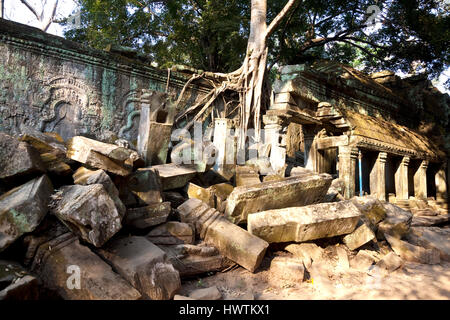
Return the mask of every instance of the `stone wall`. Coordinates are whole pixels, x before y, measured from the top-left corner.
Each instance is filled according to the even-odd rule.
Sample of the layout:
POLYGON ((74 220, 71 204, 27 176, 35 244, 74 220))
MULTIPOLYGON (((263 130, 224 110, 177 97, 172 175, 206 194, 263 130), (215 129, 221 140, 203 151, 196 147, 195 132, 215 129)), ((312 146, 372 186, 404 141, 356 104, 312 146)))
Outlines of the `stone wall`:
MULTIPOLYGON (((141 61, 105 51, 95 50, 24 25, 0 19, 0 130, 13 134, 18 133, 21 123, 27 124, 46 132, 56 132, 66 139, 77 134, 100 139, 107 131, 111 131, 130 141, 136 140, 139 117, 135 113, 140 107, 138 102, 143 90, 165 91, 167 86, 168 92, 176 95, 180 91, 187 80, 187 76, 172 73, 169 77, 168 71, 159 70, 141 61)), ((185 95, 188 105, 203 95, 208 88, 196 86, 190 88, 185 95)))

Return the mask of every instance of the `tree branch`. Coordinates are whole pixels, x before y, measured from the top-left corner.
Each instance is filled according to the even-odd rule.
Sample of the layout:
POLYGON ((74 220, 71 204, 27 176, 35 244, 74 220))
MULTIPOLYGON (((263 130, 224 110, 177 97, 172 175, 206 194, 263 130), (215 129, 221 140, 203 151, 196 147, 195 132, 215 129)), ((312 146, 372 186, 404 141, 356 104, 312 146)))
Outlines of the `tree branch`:
POLYGON ((47 22, 42 30, 46 32, 50 26, 53 21, 56 14, 56 12, 58 5, 59 0, 56 0, 54 4, 52 12, 50 17, 49 17, 47 22))
POLYGON ((20 0, 22 4, 24 4, 34 15, 37 19, 39 21, 41 20, 35 9, 25 0, 20 0))
POLYGON ((298 0, 289 0, 284 7, 273 20, 267 28, 265 38, 267 39, 275 30, 289 11, 291 10, 294 5, 298 0))

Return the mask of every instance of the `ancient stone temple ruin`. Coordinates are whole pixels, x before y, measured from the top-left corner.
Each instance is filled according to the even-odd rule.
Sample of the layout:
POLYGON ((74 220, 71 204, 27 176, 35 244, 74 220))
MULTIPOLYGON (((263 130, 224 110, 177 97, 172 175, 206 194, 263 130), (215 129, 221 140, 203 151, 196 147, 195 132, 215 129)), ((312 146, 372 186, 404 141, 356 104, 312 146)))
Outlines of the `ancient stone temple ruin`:
POLYGON ((276 147, 281 153, 290 152, 289 156, 303 159, 305 167, 317 172, 335 174, 345 182, 345 198, 350 198, 361 193, 373 195, 379 199, 394 202, 400 206, 407 208, 410 201, 427 200, 447 208, 448 190, 449 114, 450 97, 439 92, 431 86, 426 79, 415 77, 402 80, 390 72, 382 72, 367 76, 347 66, 325 61, 310 66, 304 65, 286 66, 282 68, 281 78, 274 83, 274 102, 264 117, 265 128, 276 128, 283 135, 276 147), (428 127, 430 122, 435 123, 435 128, 428 127), (296 153, 300 149, 304 152, 302 156, 296 153), (296 137, 300 131, 302 138, 296 137))
POLYGON ((389 72, 365 75, 347 66, 328 61, 282 67, 279 78, 272 84, 271 103, 262 115, 263 139, 248 139, 243 159, 236 148, 239 110, 235 105, 228 113, 226 99, 195 109, 215 93, 207 76, 194 78, 193 73, 154 69, 149 60, 133 50, 113 46, 103 50, 95 50, 23 25, 0 19, 0 299, 35 299, 39 298, 135 300, 204 299, 263 299, 265 287, 259 292, 251 286, 239 286, 229 290, 221 286, 215 275, 237 274, 236 280, 249 279, 256 286, 290 288, 299 285, 327 283, 331 278, 357 280, 362 293, 372 292, 371 279, 401 270, 407 262, 445 265, 450 261, 449 238, 448 189, 450 142, 450 97, 439 92, 420 76, 401 79, 389 72), (200 279, 208 278, 209 288, 198 288, 200 279))

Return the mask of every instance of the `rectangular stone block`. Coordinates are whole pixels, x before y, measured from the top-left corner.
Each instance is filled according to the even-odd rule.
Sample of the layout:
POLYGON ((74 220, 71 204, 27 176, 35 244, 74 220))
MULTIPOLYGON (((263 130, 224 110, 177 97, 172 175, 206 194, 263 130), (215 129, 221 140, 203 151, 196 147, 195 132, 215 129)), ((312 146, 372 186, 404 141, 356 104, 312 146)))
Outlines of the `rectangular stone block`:
POLYGON ((45 287, 58 293, 63 299, 70 300, 136 300, 141 298, 141 294, 119 275, 113 271, 111 267, 87 247, 80 244, 77 238, 69 233, 67 233, 59 237, 41 245, 38 250, 32 265, 31 269, 41 280, 45 287))
POLYGON ((392 236, 385 234, 386 239, 392 248, 394 252, 398 255, 403 259, 407 261, 426 264, 436 264, 440 263, 440 252, 435 249, 427 249, 417 246, 413 245, 409 243, 398 239, 392 236))
POLYGON ((165 252, 152 243, 144 237, 133 236, 125 238, 117 239, 110 242, 103 248, 98 250, 99 254, 105 259, 111 263, 117 272, 125 278, 129 282, 145 297, 155 300, 168 300, 172 298, 177 290, 181 287, 181 283, 178 271, 176 271, 170 262, 165 252))
POLYGON ((164 191, 174 189, 183 188, 197 173, 194 166, 190 165, 178 165, 171 163, 167 164, 152 166, 152 168, 158 170, 162 183, 162 187, 164 191))
POLYGON ((76 185, 62 187, 53 197, 55 202, 52 208, 52 213, 56 215, 69 229, 81 238, 97 247, 101 246, 123 227, 121 223, 122 218, 113 200, 101 184, 94 184, 86 186, 76 185))
POLYGON ((262 240, 243 229, 233 224, 222 216, 219 212, 197 199, 190 199, 177 208, 182 222, 191 223, 195 225, 197 235, 207 243, 212 245, 218 249, 221 254, 250 271, 254 272, 261 263, 268 245, 266 241, 262 240))
POLYGON ((367 243, 375 239, 376 239, 375 233, 364 223, 362 223, 357 229, 343 238, 343 241, 350 250, 355 250, 367 243))
POLYGON ((161 224, 166 222, 171 210, 170 202, 163 202, 149 205, 144 207, 132 208, 128 208, 122 224, 129 226, 139 229, 144 229, 153 226, 161 224))
POLYGON ((440 255, 440 259, 446 261, 450 261, 450 230, 446 228, 430 227, 412 227, 409 234, 406 236, 406 240, 411 243, 415 245, 421 246, 428 249, 434 249, 439 251, 440 255))
POLYGON ((42 162, 38 151, 25 142, 21 142, 14 138, 4 133, 0 133, 0 182, 2 181, 10 183, 14 183, 17 178, 25 178, 37 174, 45 172, 45 167, 42 162))
POLYGON ((39 178, 34 179, 23 185, 15 188, 0 196, 0 252, 5 249, 23 234, 31 232, 38 226, 48 211, 48 205, 50 201, 50 197, 53 192, 53 187, 51 182, 45 174, 39 178))
POLYGON ((302 206, 320 202, 325 196, 332 181, 331 176, 327 174, 317 174, 313 173, 308 175, 291 177, 278 181, 263 182, 257 186, 241 187, 236 187, 227 199, 227 206, 225 211, 226 217, 235 223, 241 223, 246 221, 248 214, 267 210, 298 206, 302 206))
POLYGON ((354 231, 360 217, 360 212, 351 201, 343 201, 335 203, 323 203, 300 207, 292 207, 249 214, 247 228, 250 233, 270 243, 277 242, 291 242, 289 241, 301 242, 347 234, 354 231))

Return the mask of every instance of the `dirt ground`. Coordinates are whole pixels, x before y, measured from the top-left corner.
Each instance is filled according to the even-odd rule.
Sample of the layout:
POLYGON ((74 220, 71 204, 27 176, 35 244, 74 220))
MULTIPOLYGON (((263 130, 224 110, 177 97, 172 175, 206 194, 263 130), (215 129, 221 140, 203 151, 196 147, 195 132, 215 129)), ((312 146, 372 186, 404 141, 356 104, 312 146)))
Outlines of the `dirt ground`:
POLYGON ((201 288, 216 286, 222 294, 223 299, 230 300, 245 299, 253 296, 255 300, 313 300, 317 299, 336 300, 364 300, 379 299, 398 300, 433 299, 446 300, 450 298, 450 262, 444 262, 434 265, 421 264, 406 262, 403 267, 385 276, 379 275, 372 276, 365 272, 358 271, 353 269, 341 270, 332 269, 328 266, 321 272, 311 272, 307 280, 302 282, 292 282, 281 280, 274 274, 269 271, 270 259, 266 257, 260 269, 254 274, 238 266, 226 272, 219 272, 209 276, 190 280, 182 282, 182 288, 179 294, 187 296, 190 291, 201 288))

